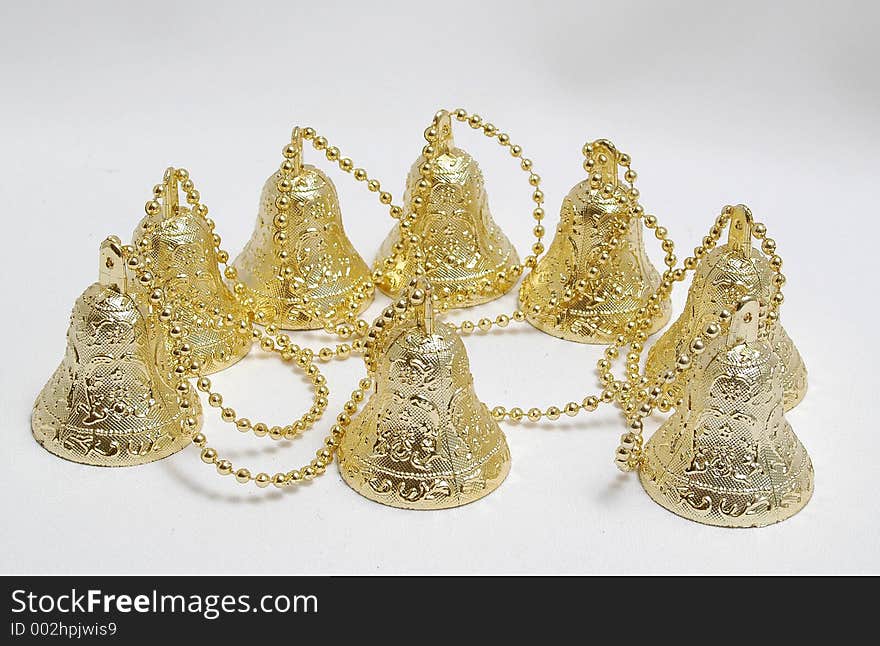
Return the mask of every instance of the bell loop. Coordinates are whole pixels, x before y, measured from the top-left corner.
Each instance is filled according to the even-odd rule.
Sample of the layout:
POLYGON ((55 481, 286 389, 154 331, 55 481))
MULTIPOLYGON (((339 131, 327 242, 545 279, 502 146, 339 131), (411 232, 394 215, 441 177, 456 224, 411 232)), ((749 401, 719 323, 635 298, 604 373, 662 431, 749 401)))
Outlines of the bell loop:
POLYGON ((746 258, 750 257, 752 249, 752 236, 753 218, 750 210, 744 205, 741 204, 734 207, 730 218, 728 242, 728 247, 737 250, 746 258))
POLYGON ((170 167, 165 170, 163 178, 162 209, 163 219, 167 220, 177 215, 179 207, 179 183, 177 177, 175 168, 170 167))
POLYGON ((127 293, 127 276, 123 256, 121 240, 116 236, 110 236, 101 243, 99 257, 99 280, 100 284, 114 289, 121 293, 127 293))
POLYGON ((441 155, 448 154, 455 148, 451 114, 446 110, 441 110, 436 113, 433 122, 437 132, 437 137, 434 144, 437 156, 441 155))

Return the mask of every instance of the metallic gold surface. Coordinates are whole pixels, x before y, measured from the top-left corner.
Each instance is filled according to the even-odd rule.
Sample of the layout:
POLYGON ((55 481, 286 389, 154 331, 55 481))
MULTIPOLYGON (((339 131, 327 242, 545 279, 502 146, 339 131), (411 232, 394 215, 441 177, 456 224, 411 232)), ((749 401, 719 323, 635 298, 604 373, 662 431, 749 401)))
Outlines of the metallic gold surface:
POLYGON ((702 523, 726 527, 759 527, 787 519, 805 506, 813 492, 813 469, 809 456, 783 415, 783 364, 769 342, 759 336, 759 303, 748 297, 740 305, 731 322, 730 333, 711 340, 697 360, 693 374, 686 384, 685 402, 647 442, 639 476, 646 491, 658 504, 687 519, 702 523))
MULTIPOLYGON (((381 247, 374 267, 377 271, 377 286, 388 295, 396 297, 417 274, 417 268, 422 267, 441 301, 450 307, 466 307, 490 301, 501 296, 511 288, 519 275, 514 268, 520 261, 515 249, 493 219, 490 211, 482 173, 476 161, 465 151, 456 147, 453 140, 450 113, 441 111, 435 121, 438 135, 433 145, 435 149, 429 194, 415 210, 416 216, 408 230, 407 238, 401 238, 400 227, 395 225, 381 247)), ((423 153, 415 162, 407 178, 404 204, 412 204, 422 178, 421 169, 427 158, 423 153)))
POLYGON ((48 451, 68 460, 98 466, 132 466, 157 460, 178 451, 189 443, 190 434, 180 428, 185 411, 200 424, 201 408, 194 395, 178 409, 178 394, 169 384, 169 374, 163 374, 157 366, 166 365, 164 345, 127 291, 120 239, 112 237, 102 242, 100 254, 100 281, 87 288, 74 305, 67 337, 68 341, 65 358, 35 401, 32 417, 32 431, 35 438, 48 451))
POLYGON ((463 505, 487 495, 500 485, 510 470, 510 454, 504 435, 487 408, 476 396, 465 347, 451 325, 434 320, 430 287, 420 278, 407 297, 403 317, 386 325, 375 353, 367 361, 377 386, 362 412, 352 420, 339 448, 339 469, 345 481, 361 495, 383 504, 409 509, 441 509, 463 505))
MULTIPOLYGON (((178 203, 178 181, 176 169, 170 167, 166 172, 162 184, 156 187, 156 199, 161 198, 161 210, 147 214, 134 231, 132 244, 138 250, 156 278, 155 285, 164 291, 168 301, 174 304, 176 315, 174 323, 187 330, 186 340, 192 348, 192 356, 201 362, 203 374, 219 371, 235 363, 247 354, 251 346, 250 328, 246 325, 250 315, 238 302, 224 282, 219 271, 216 245, 212 227, 204 217, 178 203)), ((141 288, 138 293, 142 308, 149 305, 149 293, 141 288)))
MULTIPOLYGON (((724 309, 733 310, 740 299, 747 296, 757 299, 763 308, 767 307, 775 290, 774 273, 768 259, 758 250, 751 246, 752 215, 746 206, 740 205, 732 210, 728 243, 713 250, 702 258, 696 268, 683 313, 658 340, 649 352, 646 365, 647 375, 652 378, 674 365, 678 356, 685 351, 692 338, 724 309)), ((784 373, 785 410, 789 410, 803 399, 807 388, 807 375, 804 363, 797 349, 778 320, 762 327, 762 334, 766 336, 781 360, 784 373)), ((673 400, 683 395, 684 384, 672 383, 667 390, 673 400)))
MULTIPOLYGON (((589 177, 572 188, 563 202, 556 234, 546 254, 525 278, 520 290, 520 302, 527 321, 540 330, 557 337, 583 343, 608 343, 624 331, 626 323, 634 318, 647 299, 659 286, 660 276, 647 257, 642 236, 641 220, 632 212, 638 203, 631 191, 617 176, 622 157, 629 167, 628 156, 622 156, 610 141, 600 140, 587 144, 584 149, 589 177)), ((665 325, 671 314, 669 299, 661 303, 663 311, 648 332, 654 333, 665 325)))
POLYGON ((243 287, 243 303, 256 314, 259 323, 274 323, 279 327, 292 330, 319 329, 348 320, 370 305, 374 288, 369 267, 356 251, 344 231, 336 189, 329 178, 319 169, 302 163, 302 132, 295 127, 291 143, 284 150, 285 159, 280 170, 269 177, 263 188, 257 222, 251 238, 233 264, 243 287))

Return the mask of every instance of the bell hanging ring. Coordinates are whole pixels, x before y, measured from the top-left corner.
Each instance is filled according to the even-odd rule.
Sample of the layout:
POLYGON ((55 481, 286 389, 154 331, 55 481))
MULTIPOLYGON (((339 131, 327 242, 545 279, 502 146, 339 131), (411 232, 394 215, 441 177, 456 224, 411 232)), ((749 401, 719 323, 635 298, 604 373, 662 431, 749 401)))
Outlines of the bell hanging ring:
MULTIPOLYGON (((249 312, 240 305, 223 280, 218 264, 219 237, 212 232, 213 225, 206 220, 207 208, 199 204, 192 209, 179 204, 178 189, 180 183, 189 181, 187 173, 183 169, 167 168, 161 185, 154 188, 155 200, 147 204, 147 214, 135 229, 132 243, 156 278, 156 286, 165 293, 167 301, 173 304, 176 318, 173 322, 187 332, 184 340, 192 347, 192 358, 199 362, 201 375, 221 370, 237 362, 249 352, 252 342, 249 312)), ((142 307, 149 306, 149 294, 139 293, 142 307)))
POLYGON ((759 333, 759 302, 747 296, 741 301, 731 321, 729 333, 710 340, 696 360, 683 404, 646 443, 640 469, 640 479, 646 491, 654 501, 676 514, 693 521, 725 527, 760 527, 787 519, 803 508, 812 496, 814 479, 812 463, 805 449, 784 417, 784 369, 782 361, 768 340, 759 333))
POLYGON ((521 272, 520 260, 512 244, 492 218, 481 170, 471 155, 455 146, 452 134, 452 122, 449 112, 442 110, 435 117, 431 128, 437 133, 432 144, 434 149, 429 177, 423 178, 423 166, 429 160, 424 153, 415 162, 407 178, 404 203, 411 206, 418 197, 421 205, 415 206, 415 219, 406 222, 406 236, 401 236, 401 226, 395 226, 382 245, 374 267, 377 287, 392 298, 398 296, 421 271, 431 282, 440 301, 447 307, 466 307, 490 301, 504 295, 513 285, 521 272), (430 182, 429 192, 425 196, 425 178, 430 182))
POLYGON ((405 509, 442 509, 464 505, 489 494, 501 484, 510 469, 510 453, 503 433, 487 408, 476 395, 464 345, 451 325, 434 320, 431 289, 424 277, 414 280, 407 294, 392 308, 388 308, 371 330, 365 360, 376 387, 363 411, 352 420, 339 448, 339 468, 343 478, 355 491, 376 502, 405 509))
POLYGON ((67 335, 67 351, 60 365, 35 401, 32 417, 32 433, 39 444, 60 458, 96 466, 133 466, 164 458, 188 445, 191 433, 201 424, 201 407, 193 393, 179 405, 177 392, 169 383, 169 375, 159 369, 166 361, 156 361, 166 348, 128 290, 120 240, 114 236, 104 240, 100 250, 100 280, 85 290, 74 306, 67 335))
MULTIPOLYGON (((678 356, 687 351, 691 339, 723 310, 733 311, 739 299, 749 296, 757 300, 763 308, 767 307, 776 288, 774 280, 776 275, 767 258, 751 244, 753 219, 750 211, 744 204, 732 208, 728 243, 713 250, 700 260, 696 268, 683 313, 658 340, 649 352, 646 365, 647 374, 652 379, 674 365, 678 356)), ((790 410, 803 399, 807 388, 807 372, 803 361, 796 347, 777 319, 761 327, 761 335, 766 337, 780 358, 783 372, 785 410, 790 410)), ((671 401, 681 397, 684 391, 684 384, 673 383, 668 389, 671 401)))
POLYGON ((321 329, 352 320, 370 304, 374 290, 370 268, 355 249, 344 230, 335 186, 321 170, 302 163, 303 136, 300 127, 293 129, 291 142, 283 150, 284 158, 280 170, 270 176, 263 187, 257 221, 253 234, 243 250, 233 263, 240 281, 237 287, 247 307, 254 312, 258 323, 273 323, 282 329, 297 330, 321 329))
MULTIPOLYGON (((633 212, 638 203, 630 187, 625 186, 618 176, 618 168, 626 159, 610 141, 603 139, 586 144, 584 150, 589 177, 572 188, 563 202, 556 234, 547 252, 523 281, 519 295, 521 307, 528 322, 538 329, 556 337, 583 343, 608 343, 624 332, 627 322, 633 320, 660 283, 660 276, 646 255, 639 217, 633 212)), ((671 314, 670 302, 667 298, 661 304, 662 311, 648 333, 654 333, 665 325, 671 314)))

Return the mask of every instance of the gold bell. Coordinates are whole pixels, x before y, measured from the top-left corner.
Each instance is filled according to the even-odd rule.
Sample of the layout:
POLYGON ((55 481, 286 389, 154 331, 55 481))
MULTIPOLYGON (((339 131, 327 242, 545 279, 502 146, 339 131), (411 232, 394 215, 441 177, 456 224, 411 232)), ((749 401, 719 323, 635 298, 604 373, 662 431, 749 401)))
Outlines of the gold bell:
MULTIPOLYGON (((154 188, 155 200, 148 203, 146 215, 134 231, 132 244, 139 252, 156 278, 156 286, 164 292, 168 302, 173 303, 176 317, 173 323, 185 331, 185 340, 192 349, 192 357, 200 362, 202 375, 219 371, 237 362, 247 354, 251 346, 249 314, 238 302, 222 279, 218 265, 219 237, 213 234, 212 226, 205 217, 207 209, 198 204, 192 210, 178 203, 178 184, 188 181, 188 175, 181 169, 167 168, 162 183, 154 188)), ((149 294, 139 293, 142 307, 149 306, 149 294)))
MULTIPOLYGON (((610 141, 603 139, 586 144, 584 150, 589 177, 573 187, 563 202, 556 234, 546 254, 524 280, 519 293, 521 306, 527 321, 540 330, 557 337, 583 343, 609 343, 625 331, 625 327, 660 284, 660 276, 649 260, 645 251, 640 220, 636 214, 637 194, 631 186, 625 186, 618 176, 618 165, 629 166, 628 157, 620 153, 610 141)), ((672 309, 667 298, 661 304, 662 310, 648 333, 657 332, 668 320, 672 309)))
POLYGON ((437 132, 432 144, 435 150, 427 179, 422 176, 427 159, 424 154, 417 159, 407 178, 404 204, 414 204, 415 219, 406 222, 407 237, 401 237, 401 226, 395 226, 382 245, 374 267, 378 288, 395 298, 421 270, 429 279, 442 303, 449 307, 466 307, 490 301, 501 296, 511 288, 518 278, 519 258, 511 243, 492 218, 481 170, 470 154, 454 146, 450 113, 444 110, 437 113, 431 128, 437 132), (431 183, 429 193, 423 196, 426 179, 431 183))
POLYGON ((392 308, 388 308, 371 331, 365 361, 377 387, 362 412, 352 420, 339 448, 339 469, 345 481, 358 493, 376 502, 407 509, 440 509, 461 506, 487 495, 500 485, 510 470, 510 453, 503 433, 487 408, 476 395, 464 345, 452 326, 434 320, 431 290, 427 281, 421 278, 412 283, 408 294, 392 308))
POLYGON ((805 449, 784 417, 783 400, 785 370, 782 362, 769 341, 759 335, 759 302, 752 298, 744 298, 740 303, 731 321, 729 333, 709 341, 693 368, 694 373, 687 383, 684 405, 675 412, 647 442, 640 468, 640 479, 650 498, 674 513, 697 522, 726 527, 758 527, 785 520, 804 507, 812 495, 814 476, 811 461, 805 449))
POLYGON ((244 249, 234 262, 246 304, 256 315, 258 323, 273 323, 284 329, 296 330, 319 329, 352 320, 371 303, 374 288, 370 269, 354 248, 344 231, 336 189, 330 179, 319 169, 302 163, 303 133, 297 126, 293 131, 291 142, 282 150, 285 158, 280 170, 269 177, 263 188, 257 221, 253 234, 244 249))
POLYGON ((32 415, 32 432, 38 443, 52 453, 67 460, 98 466, 129 466, 147 463, 170 455, 188 445, 191 432, 201 424, 201 407, 193 394, 182 406, 190 411, 185 419, 180 412, 177 393, 170 383, 169 375, 156 366, 167 365, 161 356, 166 345, 154 333, 126 286, 126 272, 119 238, 106 238, 100 249, 100 279, 83 293, 74 305, 67 335, 67 351, 61 364, 37 398, 32 415))
MULTIPOLYGON (((727 244, 713 250, 702 259, 696 268, 683 313, 658 340, 649 352, 646 365, 647 374, 652 379, 674 365, 677 357, 688 350, 688 345, 693 337, 725 309, 733 311, 740 298, 748 296, 757 299, 763 308, 767 307, 776 289, 776 274, 767 258, 751 245, 753 219, 750 210, 745 205, 738 205, 731 210, 729 236, 727 244)), ((807 375, 804 363, 797 349, 777 319, 762 327, 761 335, 765 335, 782 362, 786 410, 790 410, 802 400, 807 390, 807 375)), ((684 385, 673 383, 666 389, 673 400, 682 396, 684 385)))

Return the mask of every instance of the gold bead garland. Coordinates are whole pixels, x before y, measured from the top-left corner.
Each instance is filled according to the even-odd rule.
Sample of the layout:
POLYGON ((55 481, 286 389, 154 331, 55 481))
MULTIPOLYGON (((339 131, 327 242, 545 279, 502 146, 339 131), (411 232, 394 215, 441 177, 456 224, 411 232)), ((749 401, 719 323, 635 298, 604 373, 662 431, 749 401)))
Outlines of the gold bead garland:
MULTIPOLYGON (((696 268, 698 260, 715 247, 730 218, 732 207, 726 205, 701 243, 678 267, 673 242, 655 216, 645 214, 634 184, 636 173, 629 167, 629 156, 620 152, 619 164, 627 169, 625 175, 632 201, 630 214, 643 222, 663 247, 666 267, 659 288, 646 300, 637 317, 626 324, 626 333, 618 336, 596 364, 602 389, 599 393, 548 408, 496 406, 490 410, 496 420, 552 421, 596 410, 603 403, 616 403, 628 425, 628 432, 622 435, 615 462, 623 471, 637 468, 641 459, 643 420, 655 410, 666 412, 680 402, 669 401, 664 386, 693 365, 690 355, 682 355, 674 365, 651 384, 639 366, 649 327, 662 311, 659 303, 670 296, 673 286, 696 268), (625 378, 617 379, 610 368, 626 346, 625 378)), ((318 421, 326 410, 329 388, 313 360, 327 361, 363 353, 369 372, 376 359, 373 350, 384 334, 408 308, 412 292, 385 309, 372 325, 349 311, 344 322, 325 326, 325 331, 353 341, 315 351, 294 344, 272 324, 262 333, 247 320, 236 324, 264 349, 292 362, 311 378, 315 390, 313 406, 294 423, 284 426, 272 426, 237 416, 235 409, 223 406, 223 396, 211 390, 211 380, 199 373, 198 361, 191 359, 179 325, 174 325, 174 307, 166 302, 162 290, 154 289, 148 258, 140 259, 132 247, 124 249, 129 268, 135 272, 138 281, 149 290, 151 305, 156 308, 172 342, 178 400, 182 408, 191 390, 187 377, 195 376, 197 390, 207 393, 209 405, 220 409, 220 418, 242 431, 276 439, 292 439, 318 421)), ((324 473, 334 457, 338 443, 373 383, 369 376, 354 390, 314 459, 308 465, 272 476, 235 467, 207 444, 206 434, 194 430, 196 420, 185 416, 180 426, 191 434, 204 462, 215 465, 219 475, 233 475, 239 483, 255 482, 258 487, 283 487, 309 480, 324 473)), ((380 203, 389 205, 389 213, 399 221, 403 241, 418 243, 406 234, 416 217, 418 200, 430 190, 431 162, 437 153, 432 144, 438 136, 433 126, 425 130, 423 180, 407 214, 375 180, 310 127, 303 129, 303 138, 311 141, 314 147, 379 195, 380 203)), ((528 173, 533 192, 536 243, 523 265, 532 269, 543 251, 543 194, 538 187, 541 178, 532 171, 532 161, 522 157, 522 148, 510 143, 510 137, 479 117, 458 108, 453 116, 510 148, 511 156, 521 159, 520 167, 528 173)), ((781 273, 782 262, 773 239, 766 237, 766 226, 757 222, 752 230, 775 273, 774 284, 776 288, 763 318, 766 326, 777 319, 785 278, 781 273)), ((511 313, 460 322, 455 327, 461 333, 486 332, 525 320, 524 312, 518 309, 511 313)), ((732 316, 725 310, 717 320, 706 327, 689 345, 694 356, 704 351, 705 341, 720 334, 732 316)), ((177 177, 194 211, 214 227, 186 169, 178 169, 177 177)), ((220 237, 214 233, 214 244, 226 278, 236 280, 235 269, 227 264, 230 255, 219 247, 220 237)), ((607 243, 609 251, 619 245, 629 225, 621 222, 607 243)), ((146 204, 147 213, 158 212, 159 202, 154 199, 146 204)), ((601 254, 595 270, 599 271, 607 255, 601 254)), ((289 160, 286 154, 281 166, 282 174, 289 160)), ((442 300, 437 309, 447 309, 442 300)))

